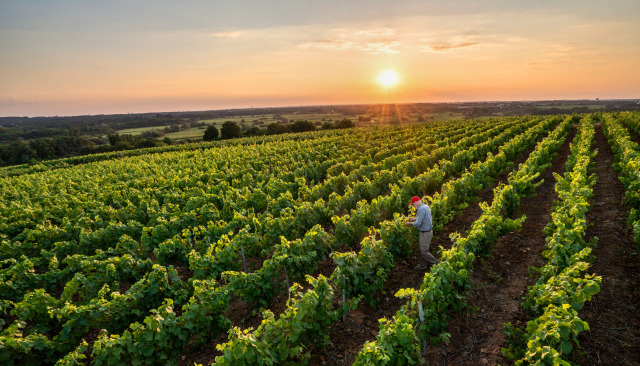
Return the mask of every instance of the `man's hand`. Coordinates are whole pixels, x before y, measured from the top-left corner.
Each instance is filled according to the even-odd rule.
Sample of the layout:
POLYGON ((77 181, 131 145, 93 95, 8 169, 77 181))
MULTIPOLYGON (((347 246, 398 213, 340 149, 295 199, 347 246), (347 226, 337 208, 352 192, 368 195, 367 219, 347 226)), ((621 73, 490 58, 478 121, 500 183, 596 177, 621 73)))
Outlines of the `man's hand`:
POLYGON ((407 218, 408 222, 415 222, 416 220, 417 219, 413 217, 409 217, 407 218))
MULTIPOLYGON (((413 225, 412 221, 409 221, 404 224, 407 226, 413 226, 413 225)), ((415 220, 416 219, 412 220, 415 221, 415 220)))

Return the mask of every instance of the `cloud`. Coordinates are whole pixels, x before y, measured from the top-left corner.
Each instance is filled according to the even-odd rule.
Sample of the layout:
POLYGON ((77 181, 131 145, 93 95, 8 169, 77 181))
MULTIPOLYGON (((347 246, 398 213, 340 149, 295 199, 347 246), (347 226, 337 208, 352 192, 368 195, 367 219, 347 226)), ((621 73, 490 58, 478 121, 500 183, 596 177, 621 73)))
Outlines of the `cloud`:
POLYGON ((575 65, 583 56, 585 52, 566 44, 552 44, 548 52, 539 54, 540 59, 524 64, 528 67, 543 67, 552 66, 563 63, 573 62, 575 65))
POLYGON ((333 39, 335 40, 322 40, 311 42, 299 44, 298 47, 303 48, 316 48, 332 50, 344 50, 351 49, 355 48, 356 44, 354 42, 350 42, 345 40, 339 40, 333 39))
POLYGON ((384 28, 383 29, 371 30, 366 30, 354 32, 351 34, 356 37, 382 37, 395 36, 396 32, 394 29, 384 28))
POLYGON ((373 54, 379 54, 381 53, 392 54, 400 52, 391 48, 391 47, 396 47, 401 43, 398 41, 391 41, 389 42, 377 42, 367 43, 360 49, 364 51, 369 51, 373 54))
POLYGON ((474 36, 459 36, 452 38, 449 42, 443 43, 436 43, 428 45, 424 47, 423 51, 432 52, 444 52, 451 51, 457 49, 472 47, 477 46, 484 43, 476 40, 474 36))
POLYGON ((392 29, 384 28, 382 29, 364 30, 347 33, 341 33, 332 38, 328 39, 309 42, 298 44, 299 48, 315 48, 338 51, 349 50, 356 50, 366 52, 373 54, 393 54, 401 52, 392 48, 399 46, 400 42, 396 36, 396 31, 392 29))
POLYGON ((555 44, 551 46, 553 47, 555 51, 549 54, 556 56, 566 56, 575 53, 576 49, 574 47, 564 44, 555 44))
POLYGON ((543 67, 552 66, 553 64, 554 63, 549 60, 544 60, 540 61, 537 61, 526 63, 525 66, 530 67, 543 67))
POLYGON ((211 36, 218 37, 223 37, 234 38, 238 37, 243 33, 239 31, 233 31, 231 32, 220 32, 211 34, 211 36))

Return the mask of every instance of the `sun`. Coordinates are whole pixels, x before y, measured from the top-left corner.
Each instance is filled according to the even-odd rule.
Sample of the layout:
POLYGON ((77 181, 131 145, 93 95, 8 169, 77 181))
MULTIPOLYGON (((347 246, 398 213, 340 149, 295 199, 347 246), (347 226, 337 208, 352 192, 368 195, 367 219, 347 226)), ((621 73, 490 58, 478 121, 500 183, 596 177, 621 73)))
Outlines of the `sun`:
POLYGON ((381 83, 387 86, 391 86, 397 82, 397 74, 394 72, 390 70, 384 72, 380 75, 379 80, 381 83))

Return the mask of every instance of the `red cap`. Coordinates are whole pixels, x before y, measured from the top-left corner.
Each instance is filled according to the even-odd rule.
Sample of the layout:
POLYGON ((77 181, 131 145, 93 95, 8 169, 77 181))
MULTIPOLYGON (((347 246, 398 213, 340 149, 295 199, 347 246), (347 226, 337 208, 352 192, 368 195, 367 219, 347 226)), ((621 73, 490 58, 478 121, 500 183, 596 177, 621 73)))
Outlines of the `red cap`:
POLYGON ((416 202, 421 200, 421 198, 416 196, 415 196, 411 198, 411 202, 409 206, 410 207, 416 202))

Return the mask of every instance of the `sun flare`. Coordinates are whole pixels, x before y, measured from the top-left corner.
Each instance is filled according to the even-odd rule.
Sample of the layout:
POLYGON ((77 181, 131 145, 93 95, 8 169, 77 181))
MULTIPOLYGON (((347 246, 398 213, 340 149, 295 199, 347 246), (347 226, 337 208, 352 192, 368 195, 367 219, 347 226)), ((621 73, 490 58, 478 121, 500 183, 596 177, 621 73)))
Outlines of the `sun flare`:
POLYGON ((394 72, 389 70, 382 73, 379 78, 379 81, 386 86, 390 86, 396 83, 397 81, 397 74, 394 72))

